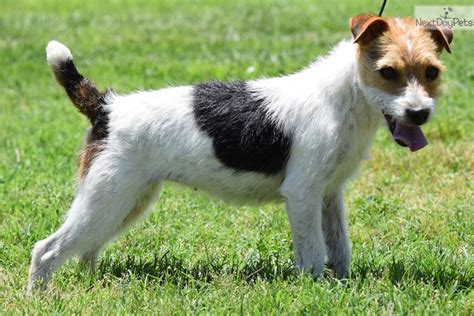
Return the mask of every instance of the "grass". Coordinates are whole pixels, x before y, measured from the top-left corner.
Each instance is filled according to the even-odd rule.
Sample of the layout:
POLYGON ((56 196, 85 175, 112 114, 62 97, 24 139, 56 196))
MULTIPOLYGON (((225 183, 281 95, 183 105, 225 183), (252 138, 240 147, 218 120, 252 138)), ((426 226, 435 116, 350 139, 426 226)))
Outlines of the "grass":
MULTIPOLYGON (((73 50, 80 70, 104 88, 110 85, 120 93, 216 79, 248 79, 291 72, 299 69, 340 40, 350 35, 346 24, 350 15, 378 8, 380 1, 312 1, 308 0, 276 1, 164 1, 123 3, 117 0, 101 1, 2 0, 0 4, 0 231, 0 307, 5 314, 28 313, 164 313, 252 314, 256 313, 363 314, 472 314, 474 310, 474 218, 473 214, 474 125, 474 65, 472 58, 474 31, 456 32, 451 55, 442 55, 449 70, 445 77, 446 95, 440 100, 436 118, 424 129, 431 144, 419 153, 411 154, 391 141, 386 130, 378 132, 371 154, 371 160, 363 163, 360 177, 352 182, 346 195, 353 251, 352 278, 341 282, 328 276, 316 281, 294 272, 290 233, 283 206, 275 204, 258 207, 232 207, 177 185, 168 185, 155 209, 146 220, 115 242, 103 253, 97 274, 90 274, 73 262, 63 267, 54 277, 48 292, 34 298, 24 295, 32 245, 58 228, 73 197, 76 154, 88 123, 75 110, 54 80, 45 62, 44 47, 49 39, 62 40, 73 50)), ((385 15, 411 15, 415 3, 410 1, 389 1, 385 15)), ((432 0, 417 3, 446 3, 432 0)))

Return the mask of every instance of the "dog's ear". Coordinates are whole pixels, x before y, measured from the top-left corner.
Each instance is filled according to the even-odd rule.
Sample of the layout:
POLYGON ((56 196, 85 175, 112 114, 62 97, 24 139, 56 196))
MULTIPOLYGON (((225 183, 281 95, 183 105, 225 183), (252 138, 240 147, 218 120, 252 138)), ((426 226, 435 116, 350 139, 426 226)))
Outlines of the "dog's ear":
POLYGON ((444 50, 445 48, 447 52, 451 54, 450 43, 452 42, 453 38, 453 33, 452 29, 443 26, 441 27, 433 25, 432 27, 431 25, 424 28, 430 33, 430 34, 432 38, 438 46, 439 50, 440 53, 444 47, 444 50))
POLYGON ((379 17, 372 14, 365 14, 352 17, 349 23, 354 40, 354 44, 355 43, 359 42, 364 44, 368 43, 375 38, 381 35, 384 31, 388 30, 388 23, 383 19, 379 17))

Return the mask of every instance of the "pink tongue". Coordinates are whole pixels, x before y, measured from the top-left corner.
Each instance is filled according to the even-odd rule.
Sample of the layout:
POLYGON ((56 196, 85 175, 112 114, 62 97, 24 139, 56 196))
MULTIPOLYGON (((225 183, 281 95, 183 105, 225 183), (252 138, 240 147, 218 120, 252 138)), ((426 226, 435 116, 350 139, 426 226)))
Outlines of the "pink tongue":
POLYGON ((394 139, 403 143, 409 147, 412 152, 416 151, 426 146, 428 143, 420 127, 416 126, 411 126, 403 124, 399 122, 396 122, 394 133, 393 132, 394 139))

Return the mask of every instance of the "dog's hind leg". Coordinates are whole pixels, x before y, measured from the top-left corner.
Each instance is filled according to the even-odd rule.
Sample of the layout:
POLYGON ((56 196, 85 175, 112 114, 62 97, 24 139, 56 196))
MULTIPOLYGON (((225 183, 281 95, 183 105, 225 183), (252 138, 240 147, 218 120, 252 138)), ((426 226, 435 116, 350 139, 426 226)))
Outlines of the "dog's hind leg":
POLYGON ((340 278, 348 277, 351 258, 351 250, 347 232, 347 227, 345 219, 345 211, 342 193, 342 188, 330 193, 324 198, 323 209, 323 228, 327 250, 328 262, 328 266, 333 269, 337 277, 340 278))
MULTIPOLYGON (((162 182, 152 182, 141 194, 137 199, 135 205, 122 222, 117 228, 113 235, 110 238, 110 240, 124 232, 134 224, 138 220, 143 217, 157 199, 158 199, 162 186, 162 182)), ((96 270, 97 258, 100 251, 109 240, 103 240, 103 243, 98 245, 94 245, 82 255, 80 261, 83 264, 91 270, 96 270)))
POLYGON ((138 220, 143 217, 146 212, 153 204, 159 197, 159 195, 163 186, 162 182, 155 182, 155 181, 148 185, 148 186, 137 199, 135 204, 131 211, 127 215, 121 224, 116 230, 115 235, 118 235, 130 227, 138 220))
POLYGON ((52 273, 68 259, 76 255, 90 254, 95 249, 103 245, 119 232, 121 227, 126 228, 131 221, 127 218, 137 204, 139 200, 148 189, 153 180, 147 171, 141 165, 133 164, 125 158, 123 153, 102 153, 94 162, 79 189, 63 225, 52 235, 36 244, 33 251, 32 261, 29 272, 29 282, 28 287, 30 291, 36 288, 45 287, 52 273))

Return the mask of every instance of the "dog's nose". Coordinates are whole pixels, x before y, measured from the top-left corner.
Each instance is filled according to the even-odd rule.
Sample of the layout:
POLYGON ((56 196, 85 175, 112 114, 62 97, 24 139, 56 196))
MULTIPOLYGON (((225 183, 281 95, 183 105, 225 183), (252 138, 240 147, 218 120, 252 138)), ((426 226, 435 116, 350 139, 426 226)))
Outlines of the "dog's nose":
POLYGON ((430 113, 430 109, 425 109, 417 110, 407 109, 406 111, 406 115, 409 121, 414 124, 419 125, 420 125, 424 124, 427 120, 430 113))

